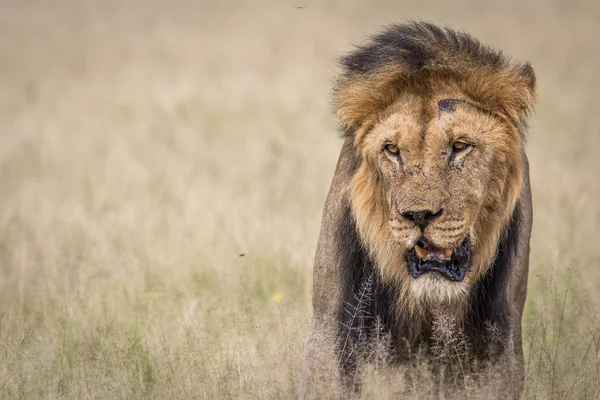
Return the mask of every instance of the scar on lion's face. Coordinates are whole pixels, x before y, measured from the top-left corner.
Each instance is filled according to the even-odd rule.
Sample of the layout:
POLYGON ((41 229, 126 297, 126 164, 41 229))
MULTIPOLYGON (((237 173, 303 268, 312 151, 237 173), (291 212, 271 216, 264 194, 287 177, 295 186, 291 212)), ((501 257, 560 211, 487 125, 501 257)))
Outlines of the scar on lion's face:
POLYGON ((444 99, 439 101, 438 102, 438 117, 441 117, 441 114, 445 112, 452 113, 456 112, 457 105, 465 105, 470 106, 481 112, 486 113, 490 112, 486 110, 480 106, 468 100, 462 99, 444 99))

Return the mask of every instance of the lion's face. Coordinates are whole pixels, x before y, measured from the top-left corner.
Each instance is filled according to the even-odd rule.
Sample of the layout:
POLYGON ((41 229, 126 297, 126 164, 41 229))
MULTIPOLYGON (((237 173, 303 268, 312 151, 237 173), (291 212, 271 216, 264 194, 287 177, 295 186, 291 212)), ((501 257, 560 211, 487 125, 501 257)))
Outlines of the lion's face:
POLYGON ((493 260, 500 235, 514 207, 522 180, 521 139, 516 129, 502 116, 485 110, 455 88, 445 88, 429 94, 405 93, 370 124, 365 124, 355 143, 362 162, 352 181, 351 190, 352 207, 360 233, 385 278, 400 280, 403 290, 418 303, 451 303, 464 297, 493 260))

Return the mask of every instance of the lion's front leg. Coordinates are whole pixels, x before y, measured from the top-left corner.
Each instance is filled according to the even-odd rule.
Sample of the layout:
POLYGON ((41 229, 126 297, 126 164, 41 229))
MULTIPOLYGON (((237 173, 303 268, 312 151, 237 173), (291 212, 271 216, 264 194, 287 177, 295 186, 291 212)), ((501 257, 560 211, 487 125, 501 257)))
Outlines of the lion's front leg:
POLYGON ((314 321, 305 343, 303 357, 302 373, 299 391, 299 399, 312 399, 335 398, 341 394, 340 377, 335 348, 335 340, 330 328, 317 321, 314 321))

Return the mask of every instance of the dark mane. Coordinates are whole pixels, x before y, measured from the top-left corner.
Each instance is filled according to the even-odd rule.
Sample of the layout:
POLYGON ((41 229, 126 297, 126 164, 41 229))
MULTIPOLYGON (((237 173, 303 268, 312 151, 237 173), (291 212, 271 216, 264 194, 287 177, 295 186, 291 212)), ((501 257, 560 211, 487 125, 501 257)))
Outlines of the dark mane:
MULTIPOLYGON (((370 38, 370 43, 363 46, 359 46, 357 50, 342 58, 340 63, 346 74, 369 74, 393 64, 404 66, 409 72, 418 72, 427 67, 439 67, 456 68, 458 59, 462 67, 471 63, 478 66, 484 65, 496 69, 506 68, 509 63, 502 53, 482 44, 469 34, 448 29, 443 29, 430 23, 420 22, 412 22, 405 24, 393 24, 386 27, 379 33, 370 38)), ((523 72, 527 73, 532 70, 525 63, 523 72)))

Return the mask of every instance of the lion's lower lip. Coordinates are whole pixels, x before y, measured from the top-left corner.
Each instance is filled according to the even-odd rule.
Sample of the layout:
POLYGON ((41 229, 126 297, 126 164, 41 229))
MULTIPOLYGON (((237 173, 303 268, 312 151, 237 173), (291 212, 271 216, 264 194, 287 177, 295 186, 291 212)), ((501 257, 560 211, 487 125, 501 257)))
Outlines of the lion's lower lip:
POLYGON ((415 279, 424 274, 430 272, 435 272, 440 274, 445 278, 451 281, 462 282, 470 265, 471 252, 470 240, 468 236, 454 251, 446 249, 439 249, 425 242, 420 242, 412 249, 408 252, 407 257, 408 265, 411 276, 415 279))

